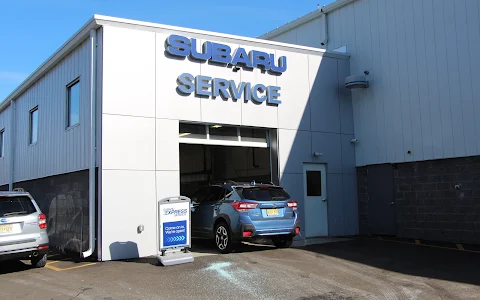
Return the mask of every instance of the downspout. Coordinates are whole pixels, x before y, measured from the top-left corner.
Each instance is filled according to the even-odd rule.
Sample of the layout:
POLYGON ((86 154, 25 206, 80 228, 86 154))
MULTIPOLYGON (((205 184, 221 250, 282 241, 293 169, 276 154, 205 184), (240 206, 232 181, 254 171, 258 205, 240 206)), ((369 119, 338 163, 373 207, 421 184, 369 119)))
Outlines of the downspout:
POLYGON ((14 175, 14 164, 15 142, 15 132, 16 128, 15 123, 16 110, 15 105, 15 101, 11 99, 10 104, 11 113, 10 132, 10 162, 9 164, 10 170, 9 191, 13 191, 14 175))
MULTIPOLYGON (((326 45, 328 41, 328 13, 323 12, 325 13, 323 14, 324 26, 324 38, 321 43, 322 46, 326 46, 324 47, 327 48, 326 45)), ((322 10, 321 10, 322 12, 324 11, 322 10)))
POLYGON ((97 44, 96 29, 90 29, 90 49, 91 53, 90 70, 90 151, 89 174, 89 249, 81 254, 83 258, 91 256, 94 252, 95 248, 95 234, 96 230, 95 225, 95 207, 96 203, 95 199, 96 193, 95 187, 96 183, 96 109, 96 83, 97 53, 97 44))

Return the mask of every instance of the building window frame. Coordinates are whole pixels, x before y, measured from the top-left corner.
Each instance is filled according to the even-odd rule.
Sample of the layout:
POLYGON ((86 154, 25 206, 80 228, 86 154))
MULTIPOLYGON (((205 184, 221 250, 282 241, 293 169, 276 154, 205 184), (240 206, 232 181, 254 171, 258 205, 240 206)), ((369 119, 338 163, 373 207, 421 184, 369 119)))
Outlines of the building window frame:
POLYGON ((64 129, 69 130, 76 127, 80 125, 80 103, 81 95, 80 76, 71 81, 69 84, 66 85, 66 111, 65 123, 66 125, 64 129), (76 86, 78 83, 78 108, 77 106, 78 112, 78 121, 77 119, 75 123, 72 122, 71 103, 71 95, 72 87, 76 86))
POLYGON ((268 128, 252 127, 248 127, 233 125, 214 124, 183 121, 179 121, 179 143, 190 144, 218 145, 225 146, 232 146, 268 148, 269 146, 268 128), (243 130, 248 130, 254 129, 263 133, 264 138, 258 137, 255 139, 245 136, 242 139, 243 130), (213 131, 226 127, 228 131, 226 135, 218 134, 214 134, 213 131))
POLYGON ((1 128, 3 129, 0 129, 0 159, 3 159, 5 156, 5 128, 1 128))
POLYGON ((28 143, 29 145, 33 145, 37 144, 38 140, 39 122, 39 109, 38 105, 37 105, 29 111, 29 130, 28 143), (34 115, 36 112, 36 120, 34 120, 34 115), (34 130, 34 125, 36 125, 36 130, 34 130))

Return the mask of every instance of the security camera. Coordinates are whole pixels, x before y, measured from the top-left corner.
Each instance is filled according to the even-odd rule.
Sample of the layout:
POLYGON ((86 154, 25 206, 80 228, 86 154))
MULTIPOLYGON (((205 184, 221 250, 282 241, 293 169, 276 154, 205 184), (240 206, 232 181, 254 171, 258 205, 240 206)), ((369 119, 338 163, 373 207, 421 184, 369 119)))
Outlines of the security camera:
POLYGON ((461 188, 461 184, 456 184, 455 187, 456 190, 460 190, 461 188))
POLYGON ((358 141, 358 139, 356 138, 354 138, 350 140, 350 142, 355 143, 359 142, 358 141))

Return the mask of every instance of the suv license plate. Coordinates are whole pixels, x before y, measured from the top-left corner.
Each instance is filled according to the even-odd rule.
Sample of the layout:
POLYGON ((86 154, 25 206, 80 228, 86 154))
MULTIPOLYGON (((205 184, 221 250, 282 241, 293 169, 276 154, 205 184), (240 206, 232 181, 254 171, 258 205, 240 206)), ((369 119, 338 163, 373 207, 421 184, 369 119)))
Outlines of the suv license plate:
POLYGON ((268 217, 269 216, 276 216, 280 215, 278 213, 278 209, 267 209, 266 213, 268 217))
POLYGON ((13 231, 13 225, 0 225, 0 233, 9 233, 13 231))

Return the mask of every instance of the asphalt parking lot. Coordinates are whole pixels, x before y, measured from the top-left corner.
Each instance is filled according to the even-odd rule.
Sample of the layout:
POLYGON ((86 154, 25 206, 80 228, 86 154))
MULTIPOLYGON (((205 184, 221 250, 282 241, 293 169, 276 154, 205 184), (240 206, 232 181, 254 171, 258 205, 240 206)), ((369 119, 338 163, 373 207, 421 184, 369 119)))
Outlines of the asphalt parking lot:
POLYGON ((155 259, 147 258, 130 261, 95 263, 50 260, 49 265, 43 269, 32 269, 25 263, 0 263, 0 299, 291 299, 432 299, 480 299, 480 254, 461 251, 366 239, 354 239, 347 241, 287 249, 277 249, 267 246, 244 245, 238 252, 226 255, 217 255, 214 249, 203 243, 194 245, 195 263, 167 267, 157 266, 155 259))

